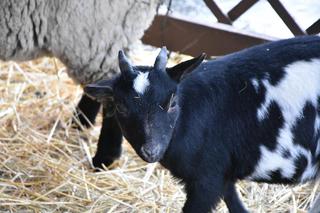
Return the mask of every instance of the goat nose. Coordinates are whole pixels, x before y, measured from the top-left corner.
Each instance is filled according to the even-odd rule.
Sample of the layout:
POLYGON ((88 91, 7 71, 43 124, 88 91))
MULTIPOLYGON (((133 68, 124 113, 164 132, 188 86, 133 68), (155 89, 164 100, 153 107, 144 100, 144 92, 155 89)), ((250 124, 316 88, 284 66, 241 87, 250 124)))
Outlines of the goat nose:
POLYGON ((148 162, 153 162, 159 157, 160 149, 160 145, 156 144, 158 145, 151 146, 153 145, 146 146, 142 146, 141 151, 142 155, 145 157, 148 162))

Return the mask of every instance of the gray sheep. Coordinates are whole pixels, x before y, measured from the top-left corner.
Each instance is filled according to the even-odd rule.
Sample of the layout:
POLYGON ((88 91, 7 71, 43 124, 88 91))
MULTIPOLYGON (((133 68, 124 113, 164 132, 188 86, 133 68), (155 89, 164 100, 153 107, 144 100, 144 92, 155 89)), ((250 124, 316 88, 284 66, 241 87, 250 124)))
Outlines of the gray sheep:
MULTIPOLYGON (((0 0, 0 59, 21 61, 33 59, 42 56, 50 55, 58 58, 66 65, 68 75, 77 83, 84 85, 105 78, 109 78, 117 72, 117 54, 119 49, 127 49, 129 45, 141 38, 144 32, 151 23, 161 0, 0 0)), ((102 127, 103 132, 100 136, 97 153, 93 160, 94 166, 101 167, 102 162, 107 166, 120 155, 121 150, 120 146, 122 135, 112 116, 104 116, 102 127), (101 152, 102 147, 107 151, 101 152)), ((81 123, 86 126, 93 123, 100 107, 99 103, 92 100, 84 95, 79 102, 77 109, 77 114, 81 123)))

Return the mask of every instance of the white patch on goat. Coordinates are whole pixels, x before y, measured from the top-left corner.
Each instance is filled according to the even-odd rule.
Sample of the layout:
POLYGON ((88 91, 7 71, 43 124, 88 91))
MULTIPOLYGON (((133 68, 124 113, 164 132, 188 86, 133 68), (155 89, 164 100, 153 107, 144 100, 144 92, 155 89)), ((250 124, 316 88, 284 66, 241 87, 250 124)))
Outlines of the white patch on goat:
POLYGON ((295 171, 294 161, 291 159, 282 157, 282 153, 278 150, 274 152, 268 150, 265 146, 261 146, 260 148, 261 154, 261 158, 259 163, 255 170, 255 171, 252 175, 253 180, 254 179, 258 179, 260 178, 268 180, 270 179, 270 172, 280 170, 283 177, 291 178, 295 171))
POLYGON ((145 72, 139 72, 139 73, 136 78, 135 78, 133 83, 133 87, 136 92, 140 94, 143 94, 147 88, 150 84, 148 77, 149 73, 147 72, 143 73, 145 72))
POLYGON ((318 133, 320 126, 320 118, 318 114, 315 119, 314 128, 315 133, 318 133))
POLYGON ((307 157, 308 164, 301 177, 301 182, 305 182, 309 180, 311 180, 315 178, 317 174, 319 166, 318 163, 317 163, 313 165, 312 162, 312 153, 309 151, 308 150, 307 157))
POLYGON ((258 92, 259 88, 259 84, 257 79, 252 79, 251 82, 253 86, 254 87, 256 92, 258 92))
MULTIPOLYGON (((257 111, 257 116, 260 121, 266 118, 268 113, 268 109, 271 103, 274 102, 280 107, 284 120, 284 125, 279 131, 276 147, 274 151, 270 151, 263 145, 260 147, 261 157, 250 179, 260 179, 258 178, 270 179, 271 172, 280 170, 282 176, 288 178, 292 178, 296 170, 294 162, 299 156, 303 156, 307 159, 308 164, 303 173, 300 180, 305 181, 314 178, 318 170, 318 165, 312 165, 312 153, 299 145, 293 143, 293 134, 291 130, 302 115, 304 106, 309 102, 316 107, 317 105, 317 100, 320 94, 320 59, 314 59, 310 61, 298 61, 288 65, 284 69, 285 74, 283 78, 276 86, 271 85, 267 79, 261 81, 266 88, 266 96, 265 101, 257 111), (285 159, 282 155, 282 150, 286 150, 290 152, 291 156, 285 159)), ((315 127, 319 127, 319 117, 315 122, 315 127)), ((319 143, 317 149, 319 151, 319 143)))
POLYGON ((320 139, 318 139, 317 144, 316 153, 315 151, 316 156, 320 155, 320 139))
POLYGON ((307 101, 309 101, 316 106, 317 102, 317 98, 320 92, 320 86, 319 82, 320 78, 320 59, 314 59, 310 61, 298 61, 288 65, 284 69, 285 75, 281 81, 275 86, 271 85, 267 79, 261 81, 266 88, 266 99, 260 109, 258 109, 257 116, 259 120, 263 120, 266 116, 267 110, 271 102, 271 101, 275 101, 280 107, 284 114, 284 117, 288 119, 287 122, 291 123, 295 122, 296 118, 301 112, 301 110, 307 101))

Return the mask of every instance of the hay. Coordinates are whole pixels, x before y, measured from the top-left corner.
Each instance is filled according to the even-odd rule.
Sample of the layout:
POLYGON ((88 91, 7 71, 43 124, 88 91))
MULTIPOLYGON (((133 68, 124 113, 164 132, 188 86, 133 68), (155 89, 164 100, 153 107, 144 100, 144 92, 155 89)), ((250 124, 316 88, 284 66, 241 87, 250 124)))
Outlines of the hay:
MULTIPOLYGON (((93 129, 81 131, 71 128, 71 120, 73 111, 82 91, 80 87, 73 84, 64 71, 63 65, 54 58, 43 58, 38 60, 23 63, 7 62, 0 62, 0 212, 179 212, 183 205, 185 198, 182 188, 171 176, 168 171, 157 164, 147 164, 140 160, 128 144, 124 142, 124 150, 121 159, 112 165, 110 169, 94 174, 91 163, 91 158, 96 148, 101 117, 93 129)), ((319 189, 319 185, 303 185, 295 187, 291 187, 241 182, 237 187, 247 207, 253 212, 305 212, 319 189)), ((149 58, 155 58, 147 51, 134 58, 136 61, 150 63, 149 58)), ((220 203, 218 212, 227 212, 225 205, 220 203)), ((182 60, 181 56, 175 55, 175 61, 182 60)))

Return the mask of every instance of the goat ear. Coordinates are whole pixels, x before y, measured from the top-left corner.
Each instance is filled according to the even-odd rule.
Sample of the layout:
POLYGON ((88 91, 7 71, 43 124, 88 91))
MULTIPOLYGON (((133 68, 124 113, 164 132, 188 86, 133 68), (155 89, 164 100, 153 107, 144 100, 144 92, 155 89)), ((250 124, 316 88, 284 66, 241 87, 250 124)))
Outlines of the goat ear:
POLYGON ((180 82, 186 75, 190 73, 198 67, 203 61, 206 57, 206 55, 207 54, 203 53, 197 57, 183 62, 173 67, 167 69, 167 72, 170 77, 174 80, 178 82, 180 82))
POLYGON ((86 85, 84 89, 84 92, 90 97, 97 100, 98 101, 102 101, 106 99, 114 97, 113 96, 113 81, 111 80, 102 80, 95 83, 86 85))

